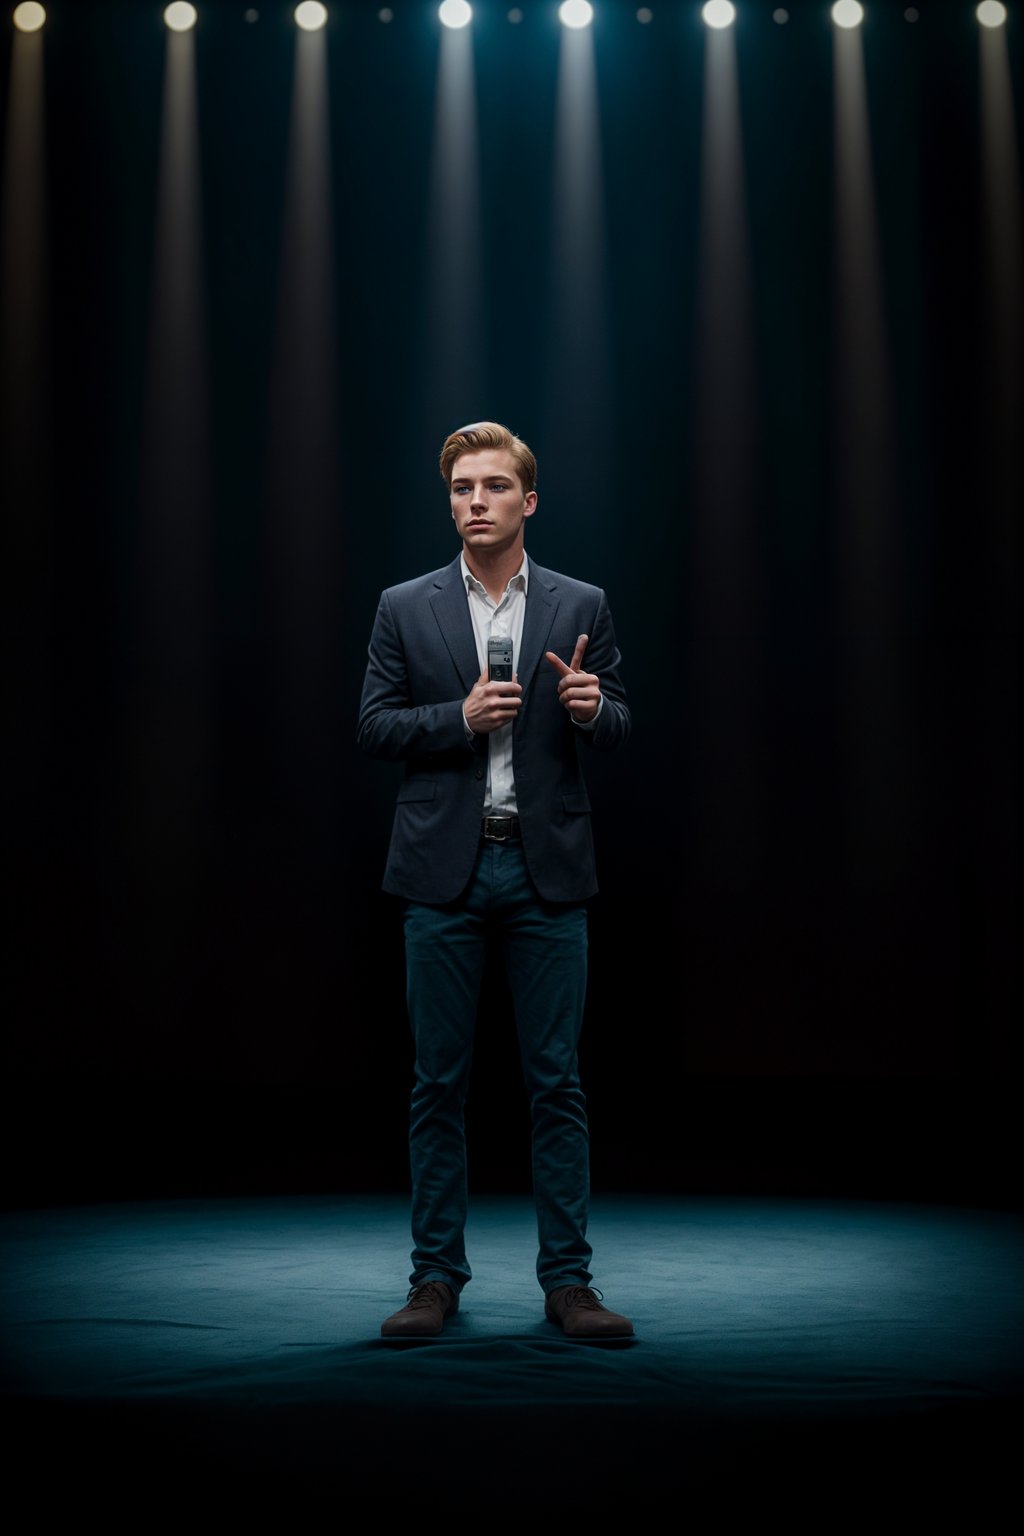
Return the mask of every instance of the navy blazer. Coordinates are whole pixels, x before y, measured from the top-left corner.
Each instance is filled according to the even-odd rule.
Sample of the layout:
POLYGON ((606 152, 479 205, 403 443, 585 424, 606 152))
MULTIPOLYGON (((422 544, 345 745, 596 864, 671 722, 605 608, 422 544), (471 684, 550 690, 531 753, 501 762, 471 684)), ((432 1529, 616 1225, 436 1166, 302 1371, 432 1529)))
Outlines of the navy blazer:
MULTIPOLYGON (((384 891, 430 905, 457 899, 471 877, 479 847, 489 736, 483 733, 470 743, 463 722, 463 703, 481 674, 460 561, 382 592, 373 629, 359 712, 357 740, 374 757, 404 762, 383 882, 384 891)), ((586 901, 598 889, 588 795, 580 759, 581 749, 611 750, 626 742, 632 722, 620 673, 620 658, 606 596, 602 589, 537 566, 531 559, 517 678, 524 692, 513 728, 513 770, 523 849, 529 872, 542 898, 554 902, 586 901), (569 663, 581 633, 590 636, 581 666, 599 677, 604 703, 593 730, 576 727, 558 698, 559 675, 543 655, 549 649, 569 663)))

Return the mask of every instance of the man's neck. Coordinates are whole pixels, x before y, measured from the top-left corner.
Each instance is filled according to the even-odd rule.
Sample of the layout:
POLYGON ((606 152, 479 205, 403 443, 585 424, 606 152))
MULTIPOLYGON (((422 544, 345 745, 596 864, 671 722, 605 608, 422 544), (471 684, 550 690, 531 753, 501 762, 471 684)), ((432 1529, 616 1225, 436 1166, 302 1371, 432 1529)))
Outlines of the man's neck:
POLYGON ((467 567, 473 576, 482 584, 489 595, 496 603, 500 602, 510 581, 520 571, 524 556, 524 547, 520 544, 509 550, 486 552, 475 551, 471 553, 464 548, 464 556, 467 567))

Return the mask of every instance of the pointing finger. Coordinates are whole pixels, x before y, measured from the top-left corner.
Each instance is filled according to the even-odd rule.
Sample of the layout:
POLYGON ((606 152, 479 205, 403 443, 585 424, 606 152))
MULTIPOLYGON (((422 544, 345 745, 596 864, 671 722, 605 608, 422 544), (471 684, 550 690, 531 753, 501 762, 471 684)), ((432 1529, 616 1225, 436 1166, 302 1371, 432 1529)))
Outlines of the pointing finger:
POLYGON ((589 638, 586 633, 579 635, 570 665, 570 670, 575 671, 580 671, 582 660, 589 638))

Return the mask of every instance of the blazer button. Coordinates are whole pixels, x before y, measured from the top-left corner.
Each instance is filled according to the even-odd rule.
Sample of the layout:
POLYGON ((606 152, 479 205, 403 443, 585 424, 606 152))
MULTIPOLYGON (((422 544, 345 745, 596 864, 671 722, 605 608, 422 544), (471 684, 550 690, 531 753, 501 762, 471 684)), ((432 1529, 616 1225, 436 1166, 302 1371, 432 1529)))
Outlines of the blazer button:
POLYGON ((478 781, 484 777, 484 770, 480 767, 475 768, 475 777, 478 781))

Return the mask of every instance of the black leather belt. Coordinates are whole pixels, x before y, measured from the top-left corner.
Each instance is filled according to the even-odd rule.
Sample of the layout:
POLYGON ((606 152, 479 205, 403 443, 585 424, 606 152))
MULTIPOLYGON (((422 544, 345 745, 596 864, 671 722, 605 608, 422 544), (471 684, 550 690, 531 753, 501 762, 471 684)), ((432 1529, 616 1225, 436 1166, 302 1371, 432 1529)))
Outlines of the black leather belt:
POLYGON ((514 816, 491 816, 482 818, 481 835, 484 840, 501 841, 516 839, 520 838, 519 818, 514 816))

